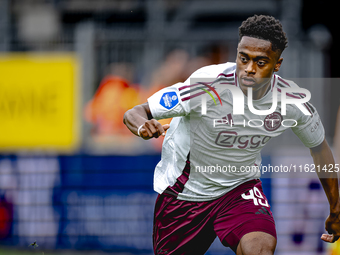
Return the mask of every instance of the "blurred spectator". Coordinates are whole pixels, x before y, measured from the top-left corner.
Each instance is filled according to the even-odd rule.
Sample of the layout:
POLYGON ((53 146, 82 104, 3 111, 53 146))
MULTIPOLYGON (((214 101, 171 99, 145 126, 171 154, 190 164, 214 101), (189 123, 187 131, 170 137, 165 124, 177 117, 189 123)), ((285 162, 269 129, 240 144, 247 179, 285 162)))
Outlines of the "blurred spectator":
POLYGON ((125 111, 133 107, 137 103, 139 103, 138 87, 130 86, 126 80, 118 76, 108 75, 102 81, 92 100, 86 105, 85 112, 85 117, 87 121, 94 124, 93 134, 100 135, 110 135, 114 134, 119 135, 128 133, 124 127, 122 120, 125 111))
MULTIPOLYGON (((134 69, 131 63, 120 62, 122 63, 112 63, 107 68, 107 74, 102 80, 93 97, 86 105, 84 111, 85 120, 92 124, 90 142, 92 148, 98 151, 122 154, 133 154, 145 147, 142 140, 128 132, 125 127, 122 120, 125 112, 141 102, 142 95, 146 93, 142 92, 142 87, 137 84, 132 84, 131 82, 134 76, 134 69)), ((152 146, 150 143, 149 149, 152 153, 152 146)))
POLYGON ((222 46, 222 44, 213 43, 213 44, 206 45, 200 49, 195 57, 190 58, 189 53, 182 49, 176 49, 170 52, 166 57, 164 61, 159 68, 155 70, 151 76, 150 88, 148 92, 148 97, 165 86, 170 86, 178 82, 183 82, 195 71, 203 66, 222 63, 228 61, 228 49, 226 46, 222 46))
POLYGON ((185 50, 179 49, 175 49, 168 54, 165 59, 163 63, 161 63, 159 68, 152 73, 151 78, 150 88, 148 92, 149 96, 164 87, 172 85, 178 82, 182 82, 186 79, 183 75, 184 71, 187 67, 189 59, 189 54, 185 50))

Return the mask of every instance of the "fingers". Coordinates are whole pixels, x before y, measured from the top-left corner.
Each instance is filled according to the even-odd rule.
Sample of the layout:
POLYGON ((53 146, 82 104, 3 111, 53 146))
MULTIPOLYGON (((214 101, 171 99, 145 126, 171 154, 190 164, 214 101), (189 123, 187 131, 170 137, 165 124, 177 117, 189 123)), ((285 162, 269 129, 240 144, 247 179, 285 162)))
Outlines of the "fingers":
POLYGON ((334 239, 333 235, 327 234, 322 234, 321 239, 322 240, 326 242, 332 243, 333 241, 333 237, 334 239))
MULTIPOLYGON (((170 127, 170 125, 169 124, 165 124, 164 126, 163 124, 163 130, 165 131, 169 129, 170 127)), ((166 135, 165 134, 163 131, 162 135, 164 136, 166 135), (164 134, 164 135, 163 135, 163 134, 164 134)))
POLYGON ((326 242, 333 243, 339 239, 339 238, 337 235, 336 237, 332 234, 322 234, 321 239, 322 240, 326 242))
POLYGON ((165 132, 170 126, 169 124, 161 125, 157 120, 153 119, 145 122, 140 130, 140 136, 144 139, 149 139, 153 137, 158 138, 160 135, 165 136, 165 132))
POLYGON ((322 240, 326 242, 330 242, 333 243, 337 241, 339 239, 340 235, 340 226, 339 213, 335 214, 330 214, 327 218, 325 224, 325 230, 329 233, 327 234, 323 234, 321 237, 322 240))
POLYGON ((148 137, 157 137, 155 138, 159 137, 159 132, 157 127, 157 123, 151 122, 146 122, 144 125, 144 127, 148 134, 148 137))

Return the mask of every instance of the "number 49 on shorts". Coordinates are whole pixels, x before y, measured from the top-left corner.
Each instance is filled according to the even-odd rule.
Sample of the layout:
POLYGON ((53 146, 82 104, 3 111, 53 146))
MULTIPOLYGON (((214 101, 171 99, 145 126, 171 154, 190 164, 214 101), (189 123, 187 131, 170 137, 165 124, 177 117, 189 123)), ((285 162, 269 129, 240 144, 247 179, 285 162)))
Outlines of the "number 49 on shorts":
POLYGON ((254 203, 254 205, 259 205, 269 207, 268 202, 263 196, 259 189, 257 187, 253 187, 255 188, 251 189, 248 191, 249 193, 247 196, 246 193, 244 193, 241 195, 243 199, 250 200, 248 199, 252 199, 254 203))

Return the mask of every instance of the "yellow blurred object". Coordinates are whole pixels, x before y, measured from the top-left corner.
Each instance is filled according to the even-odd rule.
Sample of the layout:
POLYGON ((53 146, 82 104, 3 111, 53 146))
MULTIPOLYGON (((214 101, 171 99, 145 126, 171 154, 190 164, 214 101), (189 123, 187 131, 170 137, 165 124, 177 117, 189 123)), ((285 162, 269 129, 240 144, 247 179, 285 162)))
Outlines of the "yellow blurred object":
POLYGON ((47 149, 55 151, 69 151, 75 149, 79 143, 80 131, 78 115, 79 98, 80 94, 78 86, 78 58, 73 54, 30 54, 6 54, 0 55, 0 118, 1 122, 0 129, 0 150, 6 150, 10 151, 32 149, 47 149))
POLYGON ((330 255, 340 255, 340 242, 338 241, 334 243, 328 245, 328 249, 327 254, 330 255))

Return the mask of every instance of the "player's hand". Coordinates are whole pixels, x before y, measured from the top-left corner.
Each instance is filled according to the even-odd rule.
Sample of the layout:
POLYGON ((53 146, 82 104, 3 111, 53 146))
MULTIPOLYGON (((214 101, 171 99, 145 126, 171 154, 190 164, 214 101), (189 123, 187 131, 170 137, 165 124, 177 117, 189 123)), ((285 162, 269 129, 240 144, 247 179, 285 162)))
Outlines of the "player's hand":
POLYGON ((163 125, 156 120, 155 119, 151 119, 151 120, 146 121, 141 128, 139 133, 142 138, 146 140, 155 137, 153 138, 157 138, 160 136, 165 136, 165 132, 168 128, 169 130, 170 125, 168 124, 163 125))
POLYGON ((333 243, 339 239, 340 235, 340 212, 336 213, 331 213, 327 218, 325 224, 326 232, 327 230, 328 234, 323 234, 321 237, 322 240, 326 242, 333 243))

